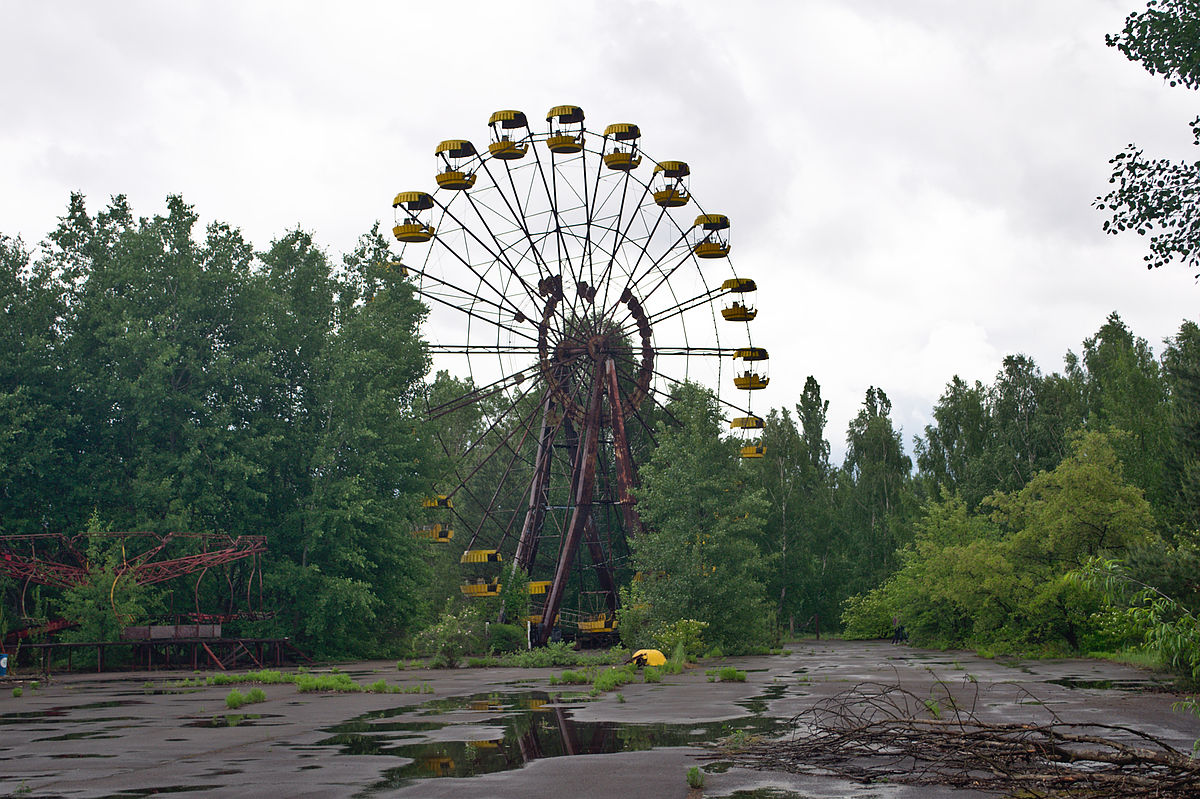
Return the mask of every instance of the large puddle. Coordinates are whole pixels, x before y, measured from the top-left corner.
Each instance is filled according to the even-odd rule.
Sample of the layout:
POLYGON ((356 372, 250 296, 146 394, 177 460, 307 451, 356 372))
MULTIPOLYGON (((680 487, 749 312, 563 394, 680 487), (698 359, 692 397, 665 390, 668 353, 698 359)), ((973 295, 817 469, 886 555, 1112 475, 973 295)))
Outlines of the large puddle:
POLYGON ((333 734, 315 745, 338 746, 342 754, 394 756, 409 762, 385 771, 381 780, 367 789, 368 793, 397 787, 412 779, 440 777, 467 777, 519 768, 533 760, 551 757, 638 751, 711 742, 731 735, 774 734, 782 730, 785 722, 760 715, 769 696, 750 701, 753 714, 718 722, 679 724, 574 720, 573 711, 586 703, 587 698, 565 699, 543 692, 531 692, 482 694, 430 701, 418 706, 371 712, 326 730, 333 734))

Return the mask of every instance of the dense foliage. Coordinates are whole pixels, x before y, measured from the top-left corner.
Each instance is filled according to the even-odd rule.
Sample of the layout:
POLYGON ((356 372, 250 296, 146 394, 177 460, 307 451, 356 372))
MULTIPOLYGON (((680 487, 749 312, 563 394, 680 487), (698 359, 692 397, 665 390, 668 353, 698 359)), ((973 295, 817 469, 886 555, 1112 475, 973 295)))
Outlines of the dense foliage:
MULTIPOLYGON (((0 335, 7 354, 0 367, 0 509, 6 533, 79 532, 92 523, 108 530, 194 531, 268 535, 264 605, 285 610, 256 631, 294 636, 318 652, 365 654, 388 649, 417 622, 424 609, 424 562, 408 532, 412 513, 428 484, 425 450, 408 409, 428 367, 417 329, 425 311, 395 271, 386 241, 373 229, 336 267, 305 232, 293 231, 259 254, 231 226, 215 224, 199 234, 196 213, 178 197, 168 198, 166 215, 137 219, 122 196, 93 217, 78 194, 35 258, 20 241, 0 238, 0 335)), ((77 591, 46 599, 45 613, 65 612, 86 599, 77 591)), ((247 575, 239 571, 237 591, 245 595, 247 575)), ((167 602, 167 610, 186 611, 189 603, 167 602)), ((99 564, 97 592, 107 577, 99 564)))
MULTIPOLYGON (((1104 223, 1104 229, 1113 235, 1130 229, 1149 238, 1149 254, 1144 257, 1147 268, 1154 268, 1179 260, 1192 269, 1200 268, 1200 162, 1176 162, 1169 159, 1148 157, 1133 143, 1113 158, 1112 191, 1096 201, 1097 208, 1111 212, 1111 218, 1104 223)), ((1143 11, 1131 13, 1121 33, 1106 37, 1109 44, 1154 75, 1161 75, 1170 85, 1194 89, 1200 87, 1200 8, 1194 0, 1150 0, 1143 11)), ((1194 144, 1200 145, 1200 120, 1200 116, 1191 123, 1194 144)))

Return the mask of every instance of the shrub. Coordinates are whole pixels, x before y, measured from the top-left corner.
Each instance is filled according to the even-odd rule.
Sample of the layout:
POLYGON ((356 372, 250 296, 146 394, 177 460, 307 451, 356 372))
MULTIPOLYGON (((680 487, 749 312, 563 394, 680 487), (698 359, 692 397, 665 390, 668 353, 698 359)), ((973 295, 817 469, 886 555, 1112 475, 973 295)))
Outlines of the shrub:
POLYGON ((526 646, 526 630, 520 626, 512 624, 494 624, 489 627, 490 644, 493 652, 504 654, 524 650, 526 646))
POLYGON ((260 688, 256 686, 249 691, 246 696, 246 704, 258 703, 266 701, 267 698, 264 691, 260 688))
POLYGON ((706 650, 702 635, 708 626, 707 622, 690 619, 680 619, 668 624, 663 625, 655 632, 654 639, 660 650, 676 653, 681 645, 687 660, 695 660, 706 650))
POLYGON ((658 668, 651 666, 646 666, 643 670, 643 678, 646 683, 660 683, 662 680, 662 671, 658 668))
POLYGON ((20 698, 23 694, 23 690, 19 687, 14 687, 12 690, 12 696, 15 698, 20 698))
POLYGON ((471 607, 466 607, 456 613, 451 610, 451 604, 447 602, 447 608, 437 622, 418 634, 416 641, 418 648, 434 657, 436 664, 448 667, 455 667, 467 653, 478 650, 482 624, 477 610, 471 607))
POLYGON ((229 709, 237 709, 246 704, 246 698, 238 689, 234 688, 226 695, 225 702, 229 709))
POLYGON ((698 767, 694 766, 689 768, 686 774, 686 779, 687 783, 690 788, 698 790, 704 788, 705 778, 703 773, 698 767))

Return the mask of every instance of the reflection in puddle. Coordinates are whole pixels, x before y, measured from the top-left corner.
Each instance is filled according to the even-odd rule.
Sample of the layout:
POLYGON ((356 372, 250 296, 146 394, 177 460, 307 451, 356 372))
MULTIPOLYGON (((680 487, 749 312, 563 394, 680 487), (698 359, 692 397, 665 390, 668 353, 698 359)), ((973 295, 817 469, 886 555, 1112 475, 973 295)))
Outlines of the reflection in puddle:
POLYGON ((165 793, 178 793, 215 790, 226 787, 221 785, 197 785, 193 786, 165 786, 149 788, 130 789, 126 789, 113 794, 114 797, 135 797, 150 796, 165 793))
POLYGON ((280 718, 279 714, 226 714, 218 716, 189 722, 183 726, 199 728, 219 728, 243 726, 253 726, 258 721, 263 719, 280 718))
MULTIPOLYGON (((782 730, 787 722, 754 715, 718 722, 679 724, 575 721, 570 715, 574 705, 559 704, 544 692, 475 695, 430 701, 417 708, 397 708, 369 713, 328 730, 334 735, 317 743, 322 746, 339 746, 341 754, 394 756, 410 759, 411 763, 386 771, 382 781, 370 787, 370 791, 394 788, 410 779, 436 777, 467 777, 519 768, 533 760, 550 757, 648 750, 663 747, 684 746, 717 740, 739 730, 755 734, 771 734, 782 730), (400 714, 421 717, 439 716, 440 720, 383 721, 400 714)), ((782 685, 767 690, 782 692, 782 685)))
POLYGON ((1047 683, 1073 689, 1136 691, 1150 692, 1170 690, 1170 685, 1152 680, 1092 680, 1077 678, 1060 678, 1062 679, 1046 680, 1047 683))

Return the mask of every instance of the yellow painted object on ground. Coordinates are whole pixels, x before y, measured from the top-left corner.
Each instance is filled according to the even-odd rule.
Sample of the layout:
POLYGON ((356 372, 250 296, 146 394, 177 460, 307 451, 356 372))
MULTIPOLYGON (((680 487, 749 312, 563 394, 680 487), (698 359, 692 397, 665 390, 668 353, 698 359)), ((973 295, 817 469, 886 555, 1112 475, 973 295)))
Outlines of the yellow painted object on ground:
POLYGON ((662 652, 656 649, 640 649, 633 653, 631 657, 631 661, 640 667, 647 666, 661 666, 666 663, 666 659, 662 652))

